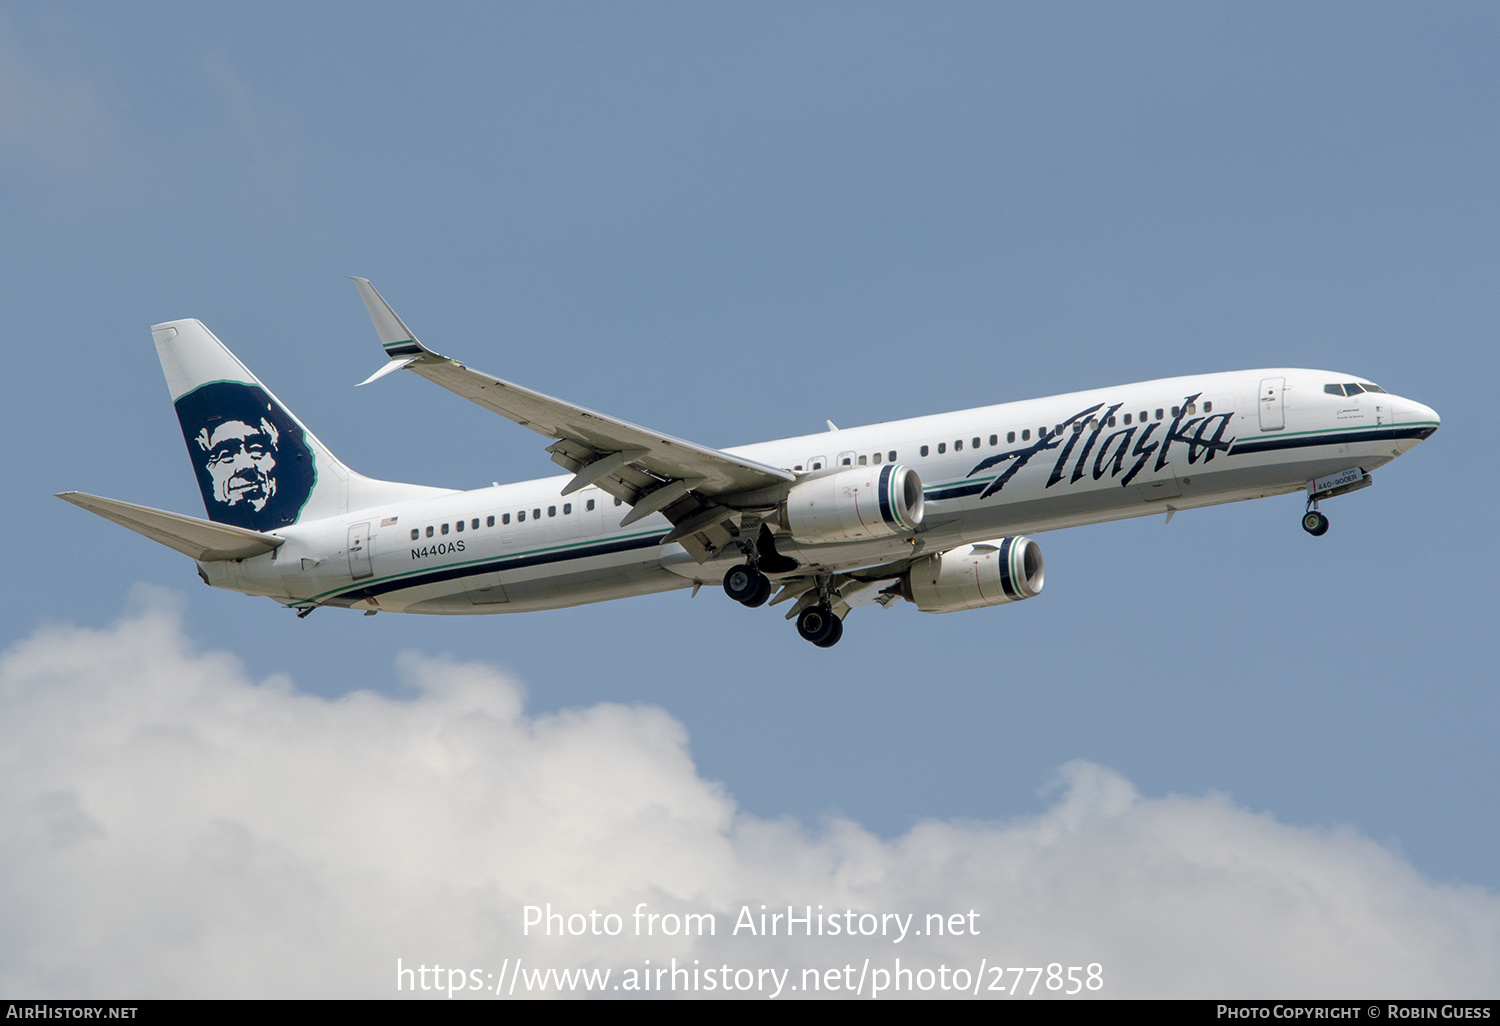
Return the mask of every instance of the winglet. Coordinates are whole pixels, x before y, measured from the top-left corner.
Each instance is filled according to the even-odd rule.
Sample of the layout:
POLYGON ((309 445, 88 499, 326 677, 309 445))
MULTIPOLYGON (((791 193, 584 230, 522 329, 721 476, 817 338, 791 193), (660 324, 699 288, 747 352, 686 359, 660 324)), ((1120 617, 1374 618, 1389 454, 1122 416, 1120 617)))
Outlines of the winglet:
POLYGON ((417 360, 413 357, 404 358, 391 360, 367 378, 359 383, 356 387, 369 384, 385 376, 408 366, 417 360))
POLYGON ((394 360, 409 358, 418 358, 424 355, 436 355, 424 347, 373 286, 368 279, 350 276, 350 280, 355 283, 386 354, 394 360))

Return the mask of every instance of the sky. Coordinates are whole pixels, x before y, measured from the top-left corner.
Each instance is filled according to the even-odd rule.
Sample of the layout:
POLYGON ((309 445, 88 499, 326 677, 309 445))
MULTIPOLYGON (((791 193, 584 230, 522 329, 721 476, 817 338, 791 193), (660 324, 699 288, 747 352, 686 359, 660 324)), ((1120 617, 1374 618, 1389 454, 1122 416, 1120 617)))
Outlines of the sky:
POLYGON ((1414 996, 1500 993, 1500 762, 1492 636, 1496 485, 1473 413, 1496 376, 1500 14, 1490 5, 516 4, 82 5, 0 4, 0 310, 10 343, 0 390, 9 546, 0 600, 0 922, 0 995, 392 995, 395 959, 497 972, 506 957, 623 969, 670 956, 801 967, 895 957, 882 941, 521 937, 526 906, 715 913, 723 933, 743 905, 815 904, 919 915, 977 910, 990 933, 925 939, 914 960, 1103 966, 1104 996, 1388 994, 1396 966, 1414 996), (1046 593, 1016 606, 934 617, 908 607, 856 610, 834 650, 806 645, 774 609, 745 610, 709 588, 539 614, 492 617, 308 616, 201 584, 185 558, 51 497, 73 489, 203 515, 147 327, 198 316, 349 465, 371 476, 461 488, 554 474, 540 438, 408 374, 354 389, 384 358, 348 275, 368 276, 425 343, 493 374, 702 443, 721 446, 1172 375, 1267 366, 1335 368, 1436 408, 1444 427, 1359 493, 1327 502, 1331 533, 1308 538, 1296 496, 1045 534, 1046 593))

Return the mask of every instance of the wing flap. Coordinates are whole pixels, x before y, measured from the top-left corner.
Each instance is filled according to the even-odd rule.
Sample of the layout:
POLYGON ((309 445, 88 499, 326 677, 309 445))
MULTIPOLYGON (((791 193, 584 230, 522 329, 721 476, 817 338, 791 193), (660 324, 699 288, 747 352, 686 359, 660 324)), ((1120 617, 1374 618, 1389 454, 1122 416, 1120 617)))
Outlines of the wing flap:
POLYGON ((284 543, 282 538, 241 528, 79 492, 67 492, 56 495, 62 499, 202 562, 246 558, 272 551, 284 543))

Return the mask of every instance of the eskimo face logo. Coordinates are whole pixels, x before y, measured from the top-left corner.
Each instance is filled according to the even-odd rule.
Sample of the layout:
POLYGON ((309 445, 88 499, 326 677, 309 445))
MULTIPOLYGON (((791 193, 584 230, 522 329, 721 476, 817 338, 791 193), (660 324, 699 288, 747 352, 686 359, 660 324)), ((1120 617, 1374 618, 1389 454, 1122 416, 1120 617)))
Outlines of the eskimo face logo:
POLYGON ((196 468, 207 512, 212 520, 262 532, 295 523, 312 490, 315 479, 314 461, 300 426, 258 386, 231 382, 215 382, 203 386, 180 398, 175 405, 188 447, 196 468))
POLYGON ((276 494, 275 461, 280 432, 264 416, 258 425, 253 426, 237 420, 221 423, 211 434, 208 428, 202 428, 195 440, 208 455, 207 466, 213 485, 214 499, 230 506, 246 501, 255 512, 263 511, 267 502, 276 494))

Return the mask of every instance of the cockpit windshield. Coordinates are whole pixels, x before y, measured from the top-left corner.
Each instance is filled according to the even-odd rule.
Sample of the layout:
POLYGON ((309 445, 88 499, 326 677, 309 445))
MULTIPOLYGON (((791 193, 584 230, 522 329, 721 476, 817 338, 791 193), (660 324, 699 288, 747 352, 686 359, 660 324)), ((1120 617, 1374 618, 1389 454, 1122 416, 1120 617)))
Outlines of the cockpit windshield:
POLYGON ((1384 389, 1377 385, 1368 383, 1346 382, 1348 383, 1333 383, 1325 384, 1324 389, 1325 393, 1340 396, 1355 396, 1365 392, 1387 394, 1384 389))

